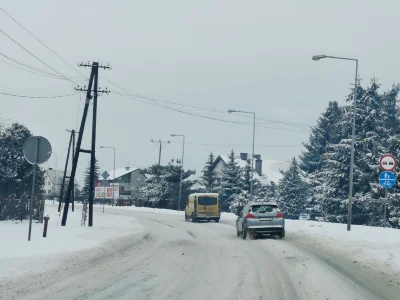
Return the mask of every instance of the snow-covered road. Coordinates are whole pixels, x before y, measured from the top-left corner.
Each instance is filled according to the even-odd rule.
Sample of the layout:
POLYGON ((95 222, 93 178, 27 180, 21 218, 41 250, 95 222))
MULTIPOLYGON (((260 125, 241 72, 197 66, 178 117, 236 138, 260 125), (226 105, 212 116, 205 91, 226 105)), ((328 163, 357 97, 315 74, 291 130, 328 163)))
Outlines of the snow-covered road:
POLYGON ((342 299, 346 300, 355 299, 399 299, 400 285, 395 279, 353 261, 336 252, 326 250, 322 251, 309 240, 289 231, 285 240, 265 239, 244 241, 236 236, 233 220, 221 220, 221 223, 195 223, 185 222, 181 216, 149 213, 109 208, 106 212, 110 214, 129 216, 136 219, 144 226, 144 230, 109 242, 102 248, 80 251, 78 255, 65 257, 59 268, 35 276, 25 275, 11 281, 0 282, 1 298, 10 299, 131 299, 139 300, 162 299, 182 300, 191 299, 284 299, 293 300, 300 299, 327 300, 342 299))

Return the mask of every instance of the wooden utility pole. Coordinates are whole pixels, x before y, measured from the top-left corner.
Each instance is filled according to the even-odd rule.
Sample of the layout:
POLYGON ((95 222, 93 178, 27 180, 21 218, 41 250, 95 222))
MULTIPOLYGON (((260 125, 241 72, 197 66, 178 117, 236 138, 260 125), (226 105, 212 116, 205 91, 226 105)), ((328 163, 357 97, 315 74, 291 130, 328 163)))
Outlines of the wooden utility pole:
POLYGON ((94 189, 95 152, 96 134, 97 110, 97 101, 98 93, 109 93, 109 90, 99 90, 98 85, 98 72, 99 68, 108 69, 112 68, 109 66, 100 66, 98 62, 93 62, 92 64, 88 63, 82 63, 78 66, 91 67, 91 72, 87 89, 85 88, 75 88, 76 91, 86 91, 86 99, 79 132, 75 154, 73 160, 72 168, 66 196, 65 203, 61 225, 65 227, 67 219, 69 203, 73 194, 74 184, 76 172, 79 156, 81 152, 91 154, 90 173, 90 185, 88 202, 89 204, 89 216, 88 225, 89 227, 93 226, 93 211, 94 189), (92 134, 91 150, 86 150, 81 148, 82 140, 90 101, 92 98, 91 94, 92 90, 92 85, 94 94, 93 101, 93 111, 92 134))
POLYGON ((166 145, 170 143, 170 141, 166 141, 158 140, 158 141, 151 139, 150 142, 152 142, 156 145, 159 150, 159 158, 158 163, 160 166, 161 160, 161 154, 163 147, 164 149, 166 145), (164 146, 162 145, 165 144, 164 146))

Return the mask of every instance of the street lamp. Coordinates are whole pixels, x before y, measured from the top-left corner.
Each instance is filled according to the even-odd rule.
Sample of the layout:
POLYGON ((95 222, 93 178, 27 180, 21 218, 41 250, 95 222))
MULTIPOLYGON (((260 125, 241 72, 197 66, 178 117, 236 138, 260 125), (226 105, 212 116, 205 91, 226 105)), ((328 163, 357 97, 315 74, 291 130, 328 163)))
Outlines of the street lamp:
POLYGON ((254 164, 254 153, 255 135, 255 118, 256 120, 255 114, 254 112, 242 111, 229 109, 227 112, 230 113, 236 113, 234 112, 240 113, 253 114, 253 134, 252 153, 252 167, 251 178, 250 197, 250 201, 254 200, 253 199, 253 182, 254 164))
POLYGON ((100 148, 105 149, 113 149, 114 157, 113 162, 114 160, 113 167, 113 184, 112 195, 113 199, 112 202, 112 206, 114 205, 115 199, 114 194, 114 190, 115 186, 114 188, 115 172, 115 163, 116 151, 115 147, 100 146, 100 148))
POLYGON ((352 131, 351 154, 350 170, 349 187, 349 194, 348 215, 347 230, 350 231, 351 229, 352 207, 353 180, 354 168, 354 163, 355 133, 355 129, 356 107, 356 96, 358 80, 358 59, 341 57, 328 56, 324 55, 316 55, 311 58, 315 61, 325 58, 347 60, 356 62, 355 80, 355 84, 353 94, 353 110, 352 131))
POLYGON ((171 137, 182 137, 183 139, 182 157, 181 162, 181 169, 180 178, 179 193, 178 208, 178 212, 180 209, 182 194, 182 179, 183 169, 184 153, 185 139, 185 135, 179 134, 171 134, 171 137))

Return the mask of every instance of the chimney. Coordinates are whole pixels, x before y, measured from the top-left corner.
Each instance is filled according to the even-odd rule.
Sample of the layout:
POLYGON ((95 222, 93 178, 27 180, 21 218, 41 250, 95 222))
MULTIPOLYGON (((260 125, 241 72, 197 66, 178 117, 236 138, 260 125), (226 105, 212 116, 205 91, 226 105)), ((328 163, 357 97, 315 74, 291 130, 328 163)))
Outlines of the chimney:
POLYGON ((240 159, 243 160, 247 161, 248 157, 248 153, 240 153, 240 159))
POLYGON ((131 169, 130 168, 128 165, 126 168, 127 171, 131 169))
POLYGON ((255 154, 254 157, 255 160, 261 160, 261 155, 259 154, 255 154))
MULTIPOLYGON (((255 164, 255 169, 259 176, 262 176, 262 160, 260 159, 256 159, 255 164)), ((256 158, 256 155, 255 156, 256 158)))

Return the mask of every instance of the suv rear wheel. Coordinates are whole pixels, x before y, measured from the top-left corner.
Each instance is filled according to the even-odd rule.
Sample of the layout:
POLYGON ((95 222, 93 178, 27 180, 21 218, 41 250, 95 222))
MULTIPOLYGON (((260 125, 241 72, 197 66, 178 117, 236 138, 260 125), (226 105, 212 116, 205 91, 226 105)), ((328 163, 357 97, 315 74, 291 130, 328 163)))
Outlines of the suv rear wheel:
POLYGON ((283 239, 285 236, 285 229, 283 229, 278 235, 279 239, 283 239))
POLYGON ((247 231, 244 226, 243 224, 242 226, 242 236, 243 240, 246 240, 247 235, 247 231))

